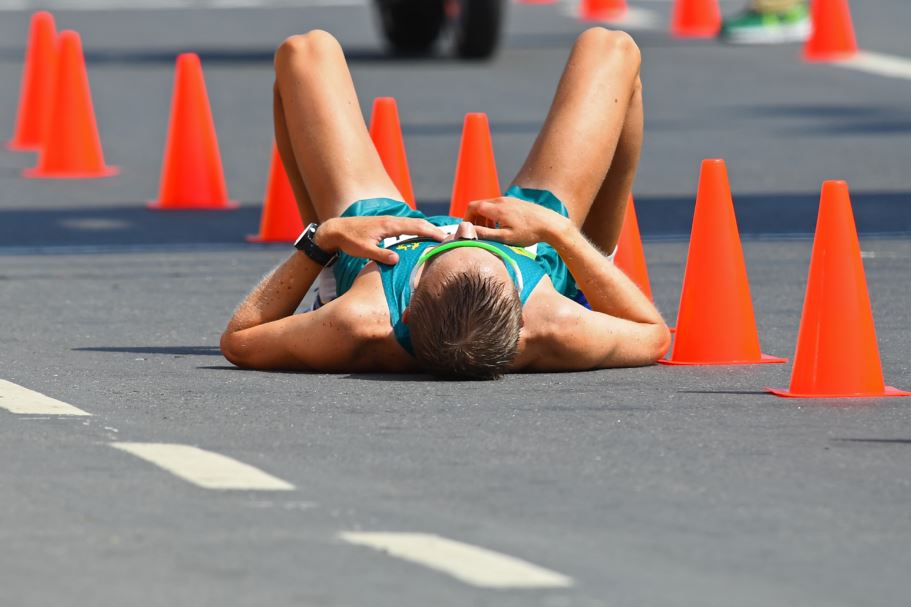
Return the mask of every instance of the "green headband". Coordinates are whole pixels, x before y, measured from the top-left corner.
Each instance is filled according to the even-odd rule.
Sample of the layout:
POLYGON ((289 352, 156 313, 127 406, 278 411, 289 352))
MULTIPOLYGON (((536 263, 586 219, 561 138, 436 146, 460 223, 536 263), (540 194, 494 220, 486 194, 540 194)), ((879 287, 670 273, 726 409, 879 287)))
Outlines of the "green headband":
POLYGON ((399 294, 401 308, 405 309, 409 304, 411 293, 416 286, 418 269, 429 259, 451 249, 462 247, 471 247, 480 248, 489 252, 502 260, 521 294, 524 284, 521 270, 515 260, 496 247, 488 243, 475 240, 456 240, 425 250, 421 255, 413 268, 409 281, 399 294))
POLYGON ((426 249, 420 256, 413 269, 410 283, 412 290, 415 286, 415 280, 418 268, 434 256, 456 248, 469 247, 482 249, 498 257, 505 265, 517 287, 520 294, 524 285, 521 270, 516 261, 500 249, 493 245, 488 243, 472 239, 456 240, 426 249))

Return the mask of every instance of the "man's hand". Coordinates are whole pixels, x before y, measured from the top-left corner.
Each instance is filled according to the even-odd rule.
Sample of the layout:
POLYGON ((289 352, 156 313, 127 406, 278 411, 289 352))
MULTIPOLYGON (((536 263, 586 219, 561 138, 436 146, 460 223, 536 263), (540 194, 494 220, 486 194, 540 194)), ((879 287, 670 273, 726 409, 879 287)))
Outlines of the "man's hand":
POLYGON ((441 241, 447 236, 440 228, 423 219, 388 216, 361 216, 359 217, 341 217, 331 218, 319 226, 315 238, 315 243, 322 249, 329 253, 341 251, 355 257, 366 258, 389 265, 394 265, 398 260, 398 255, 393 251, 376 246, 385 238, 405 234, 412 234, 441 241))
POLYGON ((548 242, 557 234, 572 227, 571 222, 560 214, 536 204, 510 197, 502 197, 493 199, 474 201, 469 204, 465 219, 475 224, 478 237, 487 240, 491 240, 524 247, 540 242, 548 242), (485 224, 499 226, 495 228, 484 227, 485 224))

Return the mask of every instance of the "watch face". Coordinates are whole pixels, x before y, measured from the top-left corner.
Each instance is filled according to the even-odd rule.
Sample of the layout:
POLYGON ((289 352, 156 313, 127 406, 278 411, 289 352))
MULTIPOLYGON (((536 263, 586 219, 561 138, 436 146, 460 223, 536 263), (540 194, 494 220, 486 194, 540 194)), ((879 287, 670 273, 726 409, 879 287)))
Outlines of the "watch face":
POLYGON ((296 249, 307 252, 310 248, 315 247, 315 243, 311 242, 318 226, 316 223, 310 223, 303 231, 293 245, 296 249), (311 247, 306 246, 310 243, 311 247))

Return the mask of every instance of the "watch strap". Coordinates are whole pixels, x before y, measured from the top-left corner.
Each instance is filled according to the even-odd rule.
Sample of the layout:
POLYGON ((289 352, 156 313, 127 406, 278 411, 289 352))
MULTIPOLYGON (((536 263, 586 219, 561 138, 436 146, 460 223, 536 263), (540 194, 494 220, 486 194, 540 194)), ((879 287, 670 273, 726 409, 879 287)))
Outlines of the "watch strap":
POLYGON ((304 230, 294 244, 294 248, 301 251, 316 263, 324 267, 331 265, 338 257, 337 253, 328 253, 319 247, 314 240, 319 224, 315 223, 310 223, 304 230))

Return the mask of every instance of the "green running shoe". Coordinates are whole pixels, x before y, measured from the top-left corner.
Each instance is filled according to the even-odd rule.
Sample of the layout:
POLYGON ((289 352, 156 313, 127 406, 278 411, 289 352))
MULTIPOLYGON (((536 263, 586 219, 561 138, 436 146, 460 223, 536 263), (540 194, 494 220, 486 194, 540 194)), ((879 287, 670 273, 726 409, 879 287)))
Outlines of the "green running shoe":
POLYGON ((789 10, 777 13, 765 13, 754 10, 748 10, 735 17, 724 21, 720 34, 721 38, 727 42, 738 44, 773 44, 805 41, 811 34, 811 24, 806 4, 801 3, 789 10))

